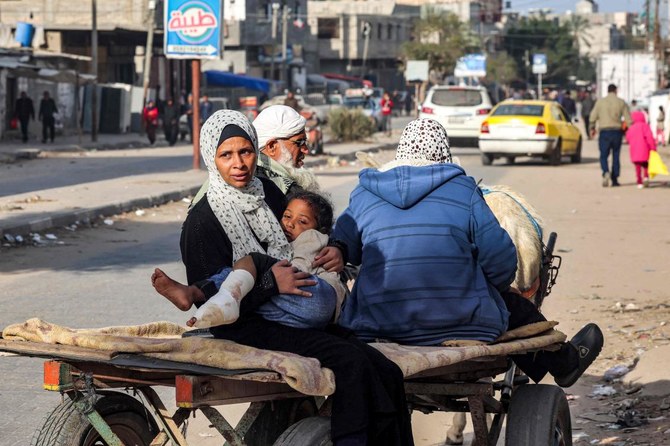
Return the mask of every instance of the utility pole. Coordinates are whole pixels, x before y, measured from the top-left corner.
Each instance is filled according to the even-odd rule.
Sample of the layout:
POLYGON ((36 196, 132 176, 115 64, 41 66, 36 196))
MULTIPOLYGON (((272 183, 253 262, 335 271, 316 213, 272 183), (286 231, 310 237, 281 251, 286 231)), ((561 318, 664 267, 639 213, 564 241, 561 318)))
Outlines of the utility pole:
POLYGON ((200 87, 201 63, 199 59, 193 59, 191 64, 192 72, 192 119, 193 127, 192 131, 193 139, 193 169, 196 170, 200 169, 200 153, 199 146, 200 124, 200 87))
POLYGON ((91 113, 91 138, 92 142, 97 142, 98 126, 97 98, 98 72, 98 44, 97 21, 97 0, 92 0, 92 24, 91 47, 91 73, 94 77, 94 81, 92 87, 91 102, 92 106, 91 113))
POLYGON ((368 54, 370 35, 372 26, 370 22, 366 21, 363 24, 363 32, 364 42, 361 73, 361 77, 364 78, 366 73, 366 66, 368 54))
POLYGON ((655 0, 654 28, 654 50, 656 54, 658 59, 662 59, 662 55, 660 52, 661 42, 660 25, 659 8, 660 0, 655 0))
POLYGON ((288 23, 289 9, 287 5, 283 5, 282 14, 282 66, 280 80, 285 81, 285 86, 288 88, 287 64, 288 63, 287 52, 287 45, 288 23))
POLYGON ((661 36, 660 25, 659 8, 660 0, 655 0, 654 32, 654 50, 655 56, 658 62, 658 86, 663 86, 664 82, 664 63, 665 65, 664 51, 662 47, 662 41, 661 36))
POLYGON ((154 17, 153 13, 155 6, 155 2, 151 0, 148 3, 147 19, 146 19, 148 30, 145 51, 145 55, 143 71, 143 96, 142 107, 145 107, 147 99, 150 80, 154 32, 154 17))
POLYGON ((645 5, 644 3, 645 9, 645 50, 649 51, 650 37, 650 0, 645 0, 645 5))
POLYGON ((272 3, 272 15, 271 19, 272 23, 271 28, 272 49, 271 60, 270 79, 274 81, 275 71, 276 43, 277 35, 278 15, 279 3, 274 2, 276 3, 272 3))

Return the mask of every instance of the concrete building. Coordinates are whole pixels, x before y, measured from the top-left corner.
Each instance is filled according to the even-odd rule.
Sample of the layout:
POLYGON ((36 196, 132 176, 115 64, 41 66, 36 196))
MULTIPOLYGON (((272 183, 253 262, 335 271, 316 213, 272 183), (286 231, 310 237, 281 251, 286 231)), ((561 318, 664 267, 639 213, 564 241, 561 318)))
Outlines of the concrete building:
POLYGON ((406 88, 402 73, 399 69, 401 44, 412 39, 413 20, 419 17, 419 7, 386 0, 370 0, 366 1, 308 1, 308 22, 313 38, 317 41, 318 59, 309 64, 311 72, 327 72, 368 78, 377 86, 390 90, 406 88))
POLYGON ((428 7, 440 11, 446 11, 451 12, 458 16, 461 22, 469 23, 472 32, 476 34, 488 35, 497 32, 498 24, 502 21, 503 5, 503 0, 399 0, 399 3, 416 6, 422 8, 422 15, 428 7))
POLYGON ((406 88, 402 73, 399 69, 400 50, 403 43, 412 39, 413 20, 419 17, 419 10, 418 6, 404 5, 394 1, 376 0, 366 1, 309 1, 308 6, 309 16, 308 21, 312 36, 317 41, 318 59, 309 64, 311 72, 331 72, 344 75, 366 77, 376 85, 389 90, 402 89, 406 88))

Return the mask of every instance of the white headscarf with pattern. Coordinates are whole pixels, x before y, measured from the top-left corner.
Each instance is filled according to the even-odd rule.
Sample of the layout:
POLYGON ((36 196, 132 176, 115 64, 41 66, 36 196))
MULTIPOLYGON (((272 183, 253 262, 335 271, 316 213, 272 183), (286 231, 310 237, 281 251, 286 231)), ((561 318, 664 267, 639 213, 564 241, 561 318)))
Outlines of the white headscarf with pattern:
POLYGON ((404 129, 400 139, 396 154, 395 159, 379 167, 379 171, 386 171, 399 166, 424 166, 445 163, 452 163, 453 161, 450 150, 449 141, 447 133, 443 126, 435 120, 424 118, 420 118, 410 122, 404 129))
POLYGON ((277 219, 264 200, 264 191, 261 181, 255 177, 243 188, 233 187, 224 181, 215 164, 217 145, 222 132, 228 125, 234 125, 242 129, 249 136, 258 157, 259 151, 256 131, 249 121, 242 113, 231 110, 219 110, 206 121, 201 130, 200 137, 200 148, 202 157, 209 172, 209 187, 207 191, 207 200, 212 210, 232 243, 233 251, 233 260, 236 261, 252 252, 265 253, 277 259, 289 259, 293 256, 291 246, 286 238, 277 219), (261 242, 267 243, 267 251, 262 248, 261 242))

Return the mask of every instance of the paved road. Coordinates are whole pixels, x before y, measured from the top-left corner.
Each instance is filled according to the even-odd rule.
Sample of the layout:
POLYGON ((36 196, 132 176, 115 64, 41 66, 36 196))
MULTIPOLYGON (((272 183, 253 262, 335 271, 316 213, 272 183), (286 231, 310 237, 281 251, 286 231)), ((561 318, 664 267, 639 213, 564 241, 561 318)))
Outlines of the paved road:
MULTIPOLYGON (((178 202, 146 210, 144 217, 114 218, 114 225, 102 225, 93 229, 83 229, 74 233, 62 230, 56 232, 62 245, 5 250, 0 253, 0 281, 3 291, 0 300, 0 327, 35 317, 72 327, 97 327, 111 325, 137 324, 158 320, 167 320, 179 323, 185 322, 186 316, 155 293, 150 284, 149 277, 153 268, 159 266, 179 280, 185 280, 179 254, 177 240, 186 209, 186 203, 178 202)), ((0 446, 25 446, 44 415, 60 401, 60 396, 42 390, 41 360, 0 356, 0 406, 12 409, 0 411, 0 446)), ((344 209, 355 182, 359 166, 319 170, 319 181, 331 194, 338 212, 344 209)), ((195 423, 191 433, 201 446, 220 444, 210 437, 201 437, 208 429, 195 423)), ((168 404, 174 397, 167 390, 164 394, 168 404)))
MULTIPOLYGON (((0 327, 33 317, 76 327, 94 327, 166 320, 182 323, 186 316, 154 293, 148 281, 153 267, 160 266, 180 280, 184 278, 177 245, 179 227, 185 215, 185 203, 179 202, 146 210, 146 215, 115 218, 113 224, 71 233, 62 231, 57 233, 64 244, 38 248, 32 246, 0 251, 0 327)), ((481 166, 478 153, 472 149, 453 150, 471 175, 490 184, 507 183, 526 194, 546 218, 549 228, 560 232, 559 246, 567 248, 566 261, 559 286, 546 305, 546 312, 561 321, 561 327, 569 334, 587 320, 585 314, 570 312, 559 304, 559 296, 564 299, 591 292, 592 283, 603 283, 598 294, 615 293, 604 278, 614 274, 627 275, 631 267, 612 274, 613 264, 602 265, 601 256, 593 246, 605 246, 607 239, 598 239, 601 212, 613 213, 625 206, 635 205, 642 200, 650 201, 650 192, 660 199, 661 189, 640 192, 625 185, 618 190, 601 188, 598 181, 599 174, 595 158, 595 145, 586 146, 585 163, 578 165, 548 166, 542 163, 522 160, 514 167, 497 164, 490 167, 481 166)), ((0 403, 5 409, 0 414, 0 446, 16 446, 28 444, 32 433, 43 415, 60 400, 59 396, 41 390, 41 360, 0 356, 0 372, 3 378, 0 388, 0 403)), ((341 211, 354 184, 358 165, 319 170, 319 181, 333 196, 337 209, 341 211)), ((418 414, 413 417, 417 445, 433 445, 443 441, 447 418, 437 415, 423 416, 418 414)), ((200 446, 220 444, 211 437, 205 425, 197 421, 191 424, 191 434, 200 446)), ((660 272, 645 273, 646 286, 660 282, 660 272)), ((634 285, 636 279, 632 275, 626 282, 634 285)), ((172 401, 169 392, 164 392, 168 402, 172 401)), ((581 305, 581 301, 570 301, 571 305, 581 305)), ((612 222, 628 221, 629 216, 612 222)), ((630 167, 624 173, 630 177, 630 167)), ((647 243, 638 239, 637 244, 647 243)))

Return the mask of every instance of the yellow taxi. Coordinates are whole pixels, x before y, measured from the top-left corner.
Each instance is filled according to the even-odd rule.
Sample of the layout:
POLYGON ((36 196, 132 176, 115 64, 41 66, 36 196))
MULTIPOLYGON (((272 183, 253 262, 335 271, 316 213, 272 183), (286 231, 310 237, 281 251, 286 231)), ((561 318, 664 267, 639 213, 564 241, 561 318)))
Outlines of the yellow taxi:
POLYGON ((526 100, 507 100, 496 105, 480 126, 478 142, 483 165, 491 165, 496 158, 505 158, 508 163, 513 163, 516 157, 521 156, 540 157, 548 160, 551 165, 559 165, 563 156, 570 156, 571 163, 581 163, 582 141, 581 132, 571 121, 564 109, 556 101, 526 100))

